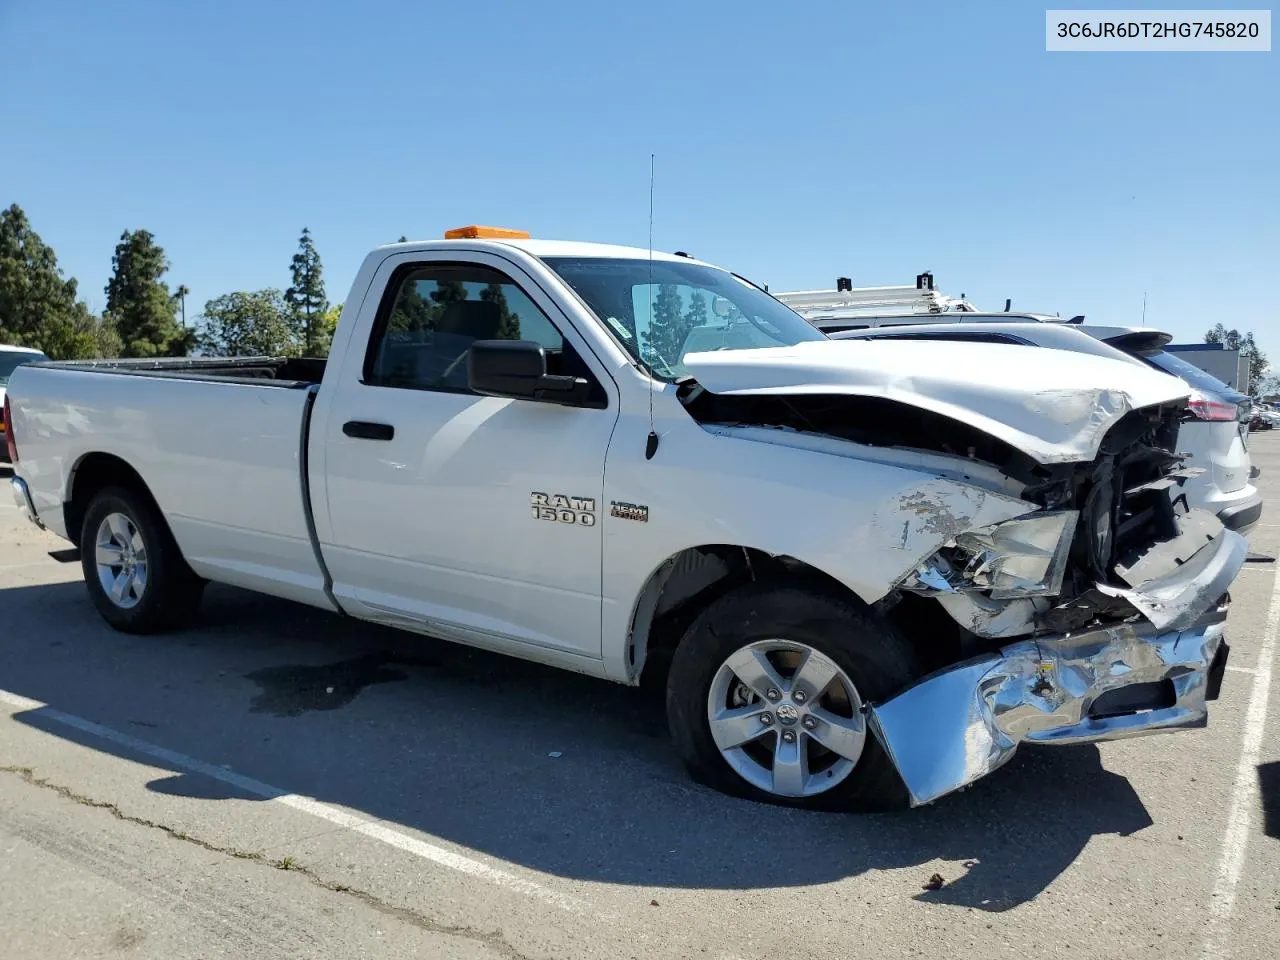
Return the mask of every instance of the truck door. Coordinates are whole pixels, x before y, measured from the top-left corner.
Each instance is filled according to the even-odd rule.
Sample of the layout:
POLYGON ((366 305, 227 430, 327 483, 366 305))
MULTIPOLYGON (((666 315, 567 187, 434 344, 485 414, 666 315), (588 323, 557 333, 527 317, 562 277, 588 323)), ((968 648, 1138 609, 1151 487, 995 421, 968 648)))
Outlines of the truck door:
POLYGON ((311 472, 323 472, 326 518, 317 498, 317 528, 336 594, 352 614, 498 648, 515 642, 599 659, 601 652, 602 495, 605 452, 618 414, 616 386, 549 297, 516 265, 495 255, 451 252, 448 262, 413 253, 391 258, 381 267, 370 289, 386 291, 364 305, 347 347, 341 376, 312 433, 323 447, 311 472), (472 341, 505 338, 537 341, 547 349, 549 371, 588 377, 592 399, 580 407, 476 395, 467 388, 467 352, 472 341))

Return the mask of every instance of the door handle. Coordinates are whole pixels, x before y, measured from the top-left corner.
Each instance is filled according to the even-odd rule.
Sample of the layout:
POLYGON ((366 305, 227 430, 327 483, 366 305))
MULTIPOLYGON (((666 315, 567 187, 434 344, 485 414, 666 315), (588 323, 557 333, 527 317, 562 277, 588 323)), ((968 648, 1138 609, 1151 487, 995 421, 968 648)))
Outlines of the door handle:
POLYGON ((354 420, 346 422, 343 426, 343 433, 349 437, 362 439, 389 441, 394 438, 394 427, 389 424, 354 420))

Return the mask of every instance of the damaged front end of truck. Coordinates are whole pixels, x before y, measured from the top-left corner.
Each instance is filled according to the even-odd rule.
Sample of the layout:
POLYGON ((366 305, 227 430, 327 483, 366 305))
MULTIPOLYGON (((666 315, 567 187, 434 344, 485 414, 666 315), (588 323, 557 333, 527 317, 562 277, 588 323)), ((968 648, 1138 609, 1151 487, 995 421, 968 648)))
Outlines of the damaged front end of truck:
MULTIPOLYGON (((937 366, 933 376, 836 375, 831 360, 807 357, 791 363, 793 374, 765 387, 736 386, 724 360, 695 358, 698 386, 685 391, 686 408, 703 424, 835 437, 867 446, 938 454, 999 472, 1007 490, 1028 503, 1027 513, 981 528, 958 530, 896 581, 877 607, 935 601, 960 633, 959 653, 889 700, 866 707, 869 725, 897 766, 914 805, 926 804, 971 783, 1009 761, 1021 743, 1067 744, 1123 738, 1206 725, 1209 701, 1217 697, 1229 650, 1224 635, 1229 587, 1245 561, 1246 541, 1207 512, 1188 508, 1178 489, 1194 472, 1177 452, 1178 429, 1186 408, 1186 394, 1162 381, 1134 379, 1126 391, 1020 384, 984 394, 972 379, 937 366)), ((1107 370, 1080 365, 1077 372, 1107 377, 1107 370)), ((925 369, 937 354, 920 353, 914 362, 925 369)), ((896 351, 867 362, 898 360, 906 356, 896 351)), ((930 504, 900 504, 902 508, 929 510, 930 504)))
POLYGON ((1028 487, 1025 496, 1045 508, 1028 516, 957 536, 907 575, 897 589, 935 598, 972 638, 973 658, 944 668, 870 711, 871 726, 892 757, 915 804, 926 803, 974 781, 1008 761, 1021 742, 1066 744, 1120 738, 1206 725, 1208 701, 1217 697, 1229 650, 1224 635, 1229 586, 1245 561, 1246 541, 1205 511, 1188 509, 1176 489, 1191 472, 1174 452, 1180 405, 1130 412, 1108 433, 1094 461, 1055 467, 1052 477, 1028 487))

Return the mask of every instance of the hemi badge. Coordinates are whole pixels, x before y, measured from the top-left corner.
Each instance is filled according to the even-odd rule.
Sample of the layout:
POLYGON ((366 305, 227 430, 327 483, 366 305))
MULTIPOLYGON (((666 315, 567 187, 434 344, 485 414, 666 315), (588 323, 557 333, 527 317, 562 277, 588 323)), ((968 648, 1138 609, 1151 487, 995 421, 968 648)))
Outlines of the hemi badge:
POLYGON ((649 509, 646 505, 641 505, 620 501, 611 501, 610 516, 622 519, 647 522, 649 509))

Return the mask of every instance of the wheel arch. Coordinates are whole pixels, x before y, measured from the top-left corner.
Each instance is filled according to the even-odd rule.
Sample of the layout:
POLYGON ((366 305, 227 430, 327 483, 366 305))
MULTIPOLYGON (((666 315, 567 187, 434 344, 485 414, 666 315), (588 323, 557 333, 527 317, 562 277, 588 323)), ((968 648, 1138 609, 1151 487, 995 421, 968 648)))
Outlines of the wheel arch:
POLYGON ((99 451, 86 453, 77 460, 70 473, 63 508, 67 536, 79 549, 84 517, 89 505, 96 494, 107 487, 118 486, 130 489, 147 498, 164 521, 164 515, 144 478, 133 466, 119 456, 99 451))
POLYGON ((711 543, 686 547, 668 556, 650 572, 633 605, 626 645, 626 659, 629 681, 637 684, 664 673, 677 644, 698 612, 733 588, 752 581, 783 582, 870 607, 853 589, 826 571, 793 557, 739 544, 711 543))

